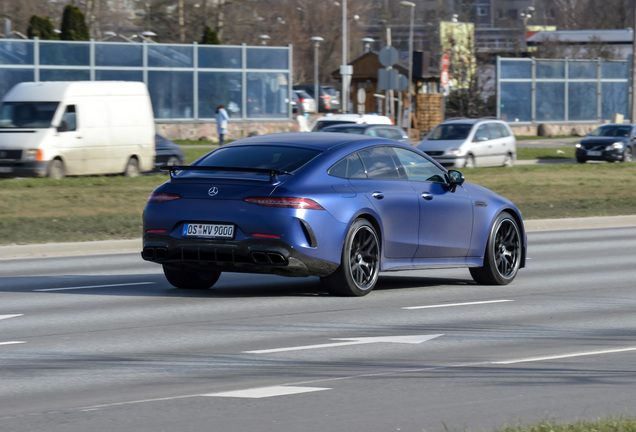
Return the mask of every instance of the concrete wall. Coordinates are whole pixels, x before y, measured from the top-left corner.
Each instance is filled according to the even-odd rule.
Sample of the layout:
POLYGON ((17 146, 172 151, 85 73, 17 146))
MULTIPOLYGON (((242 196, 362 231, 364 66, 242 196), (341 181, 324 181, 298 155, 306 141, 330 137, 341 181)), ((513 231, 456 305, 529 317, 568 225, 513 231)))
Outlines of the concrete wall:
MULTIPOLYGON (((544 136, 548 137, 561 136, 583 136, 597 128, 601 123, 569 124, 522 124, 509 123, 513 133, 518 136, 544 136)), ((260 135, 290 132, 300 132, 296 121, 282 121, 263 121, 229 122, 226 139, 235 140, 254 135, 260 135)), ((179 122, 162 123, 157 121, 157 131, 168 138, 173 139, 209 140, 218 141, 216 122, 197 122, 193 123, 179 122)), ((430 118, 418 118, 417 122, 420 130, 412 130, 412 138, 416 143, 424 134, 422 127, 431 129, 430 118)), ((313 124, 317 116, 313 114, 309 121, 309 126, 313 124)), ((441 122, 441 115, 439 119, 435 124, 441 122)))
MULTIPOLYGON (((217 127, 216 122, 184 122, 174 123, 176 122, 165 123, 157 122, 156 125, 157 132, 172 140, 177 139, 205 140, 218 141, 217 127)), ((257 122, 253 121, 245 122, 229 122, 228 129, 225 139, 235 140, 254 135, 261 135, 288 132, 299 132, 298 124, 294 121, 286 121, 277 121, 257 122)))
POLYGON ((537 124, 518 125, 514 123, 509 123, 509 125, 516 136, 543 136, 547 137, 562 136, 584 136, 595 129, 603 123, 568 124, 549 124, 545 123, 537 124))

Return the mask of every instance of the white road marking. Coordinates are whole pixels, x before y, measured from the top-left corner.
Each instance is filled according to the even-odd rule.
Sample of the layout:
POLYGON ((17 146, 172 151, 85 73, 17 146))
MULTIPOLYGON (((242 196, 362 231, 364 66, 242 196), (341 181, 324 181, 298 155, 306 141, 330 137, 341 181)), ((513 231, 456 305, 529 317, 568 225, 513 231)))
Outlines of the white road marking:
MULTIPOLYGON (((283 385, 271 387, 279 387, 294 388, 303 387, 309 384, 314 384, 330 382, 337 382, 355 379, 403 374, 437 370, 443 370, 455 368, 476 367, 494 364, 508 364, 505 362, 472 362, 468 363, 460 363, 443 366, 412 368, 379 372, 317 379, 308 381, 289 383, 283 385)), ((113 407, 147 403, 178 400, 194 398, 205 396, 209 397, 231 392, 223 392, 221 393, 195 394, 168 396, 159 398, 130 400, 98 405, 69 408, 66 411, 83 411, 104 409, 113 407)), ((602 353, 617 353, 636 350, 636 347, 632 348, 628 348, 602 351, 602 353)), ((329 388, 305 387, 316 389, 331 389, 329 388)), ((0 420, 6 419, 10 417, 0 417, 0 420)), ((601 353, 601 351, 590 352, 593 353, 601 353)), ((586 353, 581 355, 590 355, 590 353, 586 353)))
POLYGON ((423 306, 418 306, 404 307, 401 309, 410 310, 420 309, 437 308, 449 307, 464 306, 477 305, 488 304, 508 302, 512 302, 515 300, 492 300, 490 301, 485 301, 471 302, 461 303, 443 304, 423 306))
POLYGON ((435 334, 431 335, 394 336, 374 337, 352 338, 335 338, 330 340, 342 341, 346 342, 339 342, 311 345, 279 348, 247 351, 243 351, 243 353, 258 354, 262 354, 293 351, 313 349, 317 349, 335 347, 375 343, 398 343, 417 344, 442 336, 442 334, 435 334))
POLYGON ((538 357, 532 357, 521 359, 502 361, 491 362, 491 364, 495 364, 504 365, 528 362, 534 362, 558 359, 570 358, 577 357, 597 355, 620 353, 625 352, 636 351, 636 347, 630 347, 626 348, 594 351, 575 353, 564 354, 548 356, 538 357))
POLYGON ((13 314, 9 315, 0 315, 0 320, 5 319, 13 318, 16 317, 23 316, 23 314, 13 314))
MULTIPOLYGON (((22 344, 27 342, 21 341, 8 341, 6 342, 0 342, 0 346, 7 345, 22 344)), ((10 315, 0 315, 0 320, 23 316, 23 314, 12 314, 10 315)))
POLYGON ((0 342, 0 346, 5 345, 22 344, 27 343, 24 341, 9 341, 7 342, 0 342))
POLYGON ((36 289, 32 291, 38 292, 59 291, 69 290, 90 289, 99 288, 120 287, 125 286, 146 285, 153 284, 156 282, 140 282, 136 283, 113 284, 97 285, 93 285, 70 287, 53 288, 45 289, 36 289))
POLYGON ((308 387, 290 386, 272 386, 268 387, 265 387, 225 392, 204 394, 200 396, 213 397, 223 397, 246 398, 256 399, 279 396, 298 394, 326 390, 331 390, 331 388, 308 387))

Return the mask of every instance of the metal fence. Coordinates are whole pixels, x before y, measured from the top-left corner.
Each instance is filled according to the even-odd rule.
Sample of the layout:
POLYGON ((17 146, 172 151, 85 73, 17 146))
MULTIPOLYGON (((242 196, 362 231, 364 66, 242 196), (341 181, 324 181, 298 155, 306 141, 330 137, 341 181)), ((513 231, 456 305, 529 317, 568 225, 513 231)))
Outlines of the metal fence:
POLYGON ((204 120, 213 118, 218 105, 224 105, 232 119, 287 119, 291 116, 289 99, 291 84, 292 47, 230 46, 190 44, 159 44, 153 43, 48 41, 35 39, 29 40, 0 39, 0 98, 16 83, 27 81, 119 80, 144 82, 148 88, 157 120, 204 120))
POLYGON ((628 61, 522 59, 516 58, 497 58, 497 117, 510 122, 529 122, 533 123, 554 122, 582 122, 607 120, 617 113, 628 117, 630 112, 630 77, 631 69, 628 61))

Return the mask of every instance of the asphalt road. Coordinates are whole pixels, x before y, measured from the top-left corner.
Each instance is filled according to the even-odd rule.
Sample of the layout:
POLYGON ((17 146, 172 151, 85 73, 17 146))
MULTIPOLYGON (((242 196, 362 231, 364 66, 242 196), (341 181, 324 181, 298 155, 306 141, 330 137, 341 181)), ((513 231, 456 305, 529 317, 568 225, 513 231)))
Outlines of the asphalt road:
POLYGON ((323 294, 316 278, 293 279, 224 273, 216 289, 202 292, 175 289, 165 282, 158 266, 141 261, 138 252, 2 259, 0 263, 0 428, 1 432, 212 431, 305 431, 479 431, 547 420, 569 421, 615 415, 635 415, 636 373, 635 261, 636 227, 531 231, 528 266, 511 286, 501 287, 477 286, 471 280, 467 270, 441 270, 385 274, 374 292, 364 298, 338 298, 323 294))

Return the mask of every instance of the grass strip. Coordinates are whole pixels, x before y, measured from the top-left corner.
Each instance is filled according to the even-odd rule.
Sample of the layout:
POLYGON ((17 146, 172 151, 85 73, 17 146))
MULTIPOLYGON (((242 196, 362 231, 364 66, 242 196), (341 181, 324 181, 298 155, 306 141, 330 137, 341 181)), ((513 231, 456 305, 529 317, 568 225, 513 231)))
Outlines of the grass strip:
MULTIPOLYGON (((142 214, 147 198, 153 189, 168 179, 166 173, 129 178, 117 176, 72 177, 59 180, 43 179, 0 179, 0 244, 18 244, 136 238, 142 235, 142 214)), ((481 168, 464 170, 467 181, 484 186, 510 199, 517 204, 526 219, 623 215, 636 213, 636 164, 589 163, 585 164, 532 165, 510 168, 481 168)))

